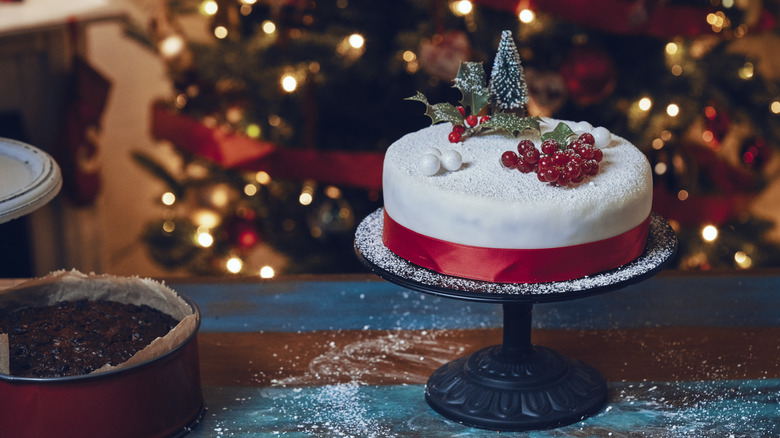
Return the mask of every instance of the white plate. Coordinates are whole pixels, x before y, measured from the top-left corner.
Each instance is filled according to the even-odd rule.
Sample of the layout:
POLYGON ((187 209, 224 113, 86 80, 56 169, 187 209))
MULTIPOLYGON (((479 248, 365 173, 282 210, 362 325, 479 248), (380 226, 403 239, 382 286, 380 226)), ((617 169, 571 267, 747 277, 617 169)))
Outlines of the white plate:
POLYGON ((62 185, 61 173, 59 167, 50 155, 30 145, 10 139, 0 138, 0 224, 32 212, 48 202, 57 195, 62 185))

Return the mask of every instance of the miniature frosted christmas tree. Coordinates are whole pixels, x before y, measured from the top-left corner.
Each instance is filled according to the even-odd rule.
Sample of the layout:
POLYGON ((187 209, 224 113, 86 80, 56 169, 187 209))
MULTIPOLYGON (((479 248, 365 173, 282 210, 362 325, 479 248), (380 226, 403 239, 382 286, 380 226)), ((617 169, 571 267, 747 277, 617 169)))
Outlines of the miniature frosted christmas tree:
POLYGON ((425 95, 419 92, 414 96, 406 99, 421 102, 426 105, 426 115, 430 117, 433 123, 450 122, 453 128, 449 136, 450 143, 458 143, 476 134, 502 132, 515 136, 528 129, 540 131, 540 117, 527 117, 528 91, 518 53, 510 31, 503 31, 493 67, 489 84, 485 85, 485 72, 481 62, 462 62, 453 85, 462 92, 461 105, 457 107, 449 103, 430 104, 425 95), (482 111, 489 105, 491 110, 486 114, 482 111))
POLYGON ((506 30, 502 34, 497 53, 495 57, 489 85, 489 89, 493 99, 492 104, 497 111, 515 113, 522 117, 527 116, 528 91, 519 55, 510 31, 506 30))

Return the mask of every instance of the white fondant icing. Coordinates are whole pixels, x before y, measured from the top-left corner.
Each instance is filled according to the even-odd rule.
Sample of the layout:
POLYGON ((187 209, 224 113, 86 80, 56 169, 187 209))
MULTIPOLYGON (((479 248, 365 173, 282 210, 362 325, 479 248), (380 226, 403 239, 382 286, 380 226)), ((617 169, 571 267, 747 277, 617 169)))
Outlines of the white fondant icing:
MULTIPOLYGON (((539 135, 528 132, 519 138, 498 135, 476 136, 454 145, 447 140, 451 125, 444 122, 404 136, 389 147, 385 157, 383 175, 384 210, 398 223, 421 234, 455 243, 490 248, 548 248, 575 245, 609 238, 634 228, 649 216, 652 199, 652 181, 649 163, 643 153, 624 139, 611 134, 609 147, 604 148, 599 174, 574 187, 559 187, 539 182, 534 172, 526 174, 501 167, 499 158, 504 151, 515 150, 520 139, 529 138, 539 146, 539 135), (429 147, 457 150, 463 161, 458 172, 444 172, 425 177, 418 166, 420 154, 429 147)), ((543 132, 553 129, 559 121, 545 118, 542 125, 543 132)))

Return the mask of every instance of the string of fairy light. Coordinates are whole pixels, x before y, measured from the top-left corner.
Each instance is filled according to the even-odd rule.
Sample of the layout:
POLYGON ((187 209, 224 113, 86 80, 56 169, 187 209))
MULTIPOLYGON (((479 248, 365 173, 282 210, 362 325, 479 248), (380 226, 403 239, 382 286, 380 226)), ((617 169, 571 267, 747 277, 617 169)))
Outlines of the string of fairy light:
MULTIPOLYGON (((700 108, 690 108, 682 101, 663 101, 651 95, 642 95, 629 105, 627 113, 631 123, 639 123, 651 116, 653 108, 662 108, 667 120, 655 126, 674 125, 674 120, 700 108)), ((688 74, 690 60, 703 56, 707 49, 703 42, 695 40, 690 41, 680 38, 668 42, 665 47, 666 65, 672 75, 681 76, 688 74)), ((314 61, 297 65, 290 65, 278 76, 278 85, 284 93, 297 93, 307 78, 320 73, 320 64, 314 61)), ((364 53, 367 39, 359 31, 344 35, 335 44, 335 54, 356 63, 364 53)), ((207 248, 214 244, 214 237, 210 232, 220 221, 217 213, 202 210, 194 213, 194 221, 198 226, 193 240, 201 247, 207 248)), ((743 24, 735 26, 722 11, 707 14, 704 18, 715 34, 728 31, 733 38, 740 38, 746 35, 749 29, 743 24)), ((174 32, 158 40, 157 46, 162 58, 172 61, 186 50, 187 42, 183 36, 174 32)), ((517 12, 518 28, 540 32, 547 23, 541 15, 529 8, 522 8, 517 12)), ((464 20, 467 25, 473 21, 477 6, 471 0, 453 0, 448 2, 449 13, 464 20)), ((255 195, 261 186, 271 184, 271 176, 265 172, 258 172, 244 185, 243 194, 250 197, 255 195)), ((397 56, 405 64, 406 73, 416 74, 420 69, 417 47, 400 51, 397 56)), ((677 139, 670 129, 660 129, 658 134, 650 140, 649 147, 659 152, 677 139)), ((246 272, 246 266, 241 257, 237 255, 225 260, 225 270, 235 274, 246 272)), ((220 4, 213 0, 204 0, 197 11, 205 17, 214 17, 219 13, 220 4)), ((304 206, 312 204, 315 193, 314 184, 304 183, 297 201, 304 206)), ((278 38, 279 24, 270 19, 261 22, 259 28, 266 38, 278 38)), ((756 65, 746 61, 737 71, 737 78, 748 82, 754 79, 756 65)), ((718 227, 708 223, 700 231, 702 242, 711 243, 718 239, 718 227)), ((246 136, 260 139, 264 134, 259 124, 248 121, 241 128, 246 136)), ((217 41, 232 37, 229 26, 215 24, 211 30, 217 41)), ((752 260, 743 250, 733 254, 736 266, 746 268, 751 266, 752 260)), ((249 15, 258 0, 237 0, 239 14, 249 15)), ((715 150, 719 146, 712 131, 704 129, 701 135, 702 142, 715 150)), ((265 265, 258 270, 258 275, 263 278, 271 278, 276 274, 273 266, 265 265)), ((160 200, 165 206, 172 207, 177 201, 173 192, 166 192, 160 200)), ((659 162, 654 165, 653 172, 660 176, 671 170, 666 162, 659 162)), ((708 105, 704 110, 704 116, 712 121, 718 116, 718 108, 708 105)), ((780 99, 773 99, 766 110, 775 115, 780 115, 780 99)), ((325 189, 326 196, 336 200, 340 196, 339 189, 333 185, 325 189)), ((284 121, 278 116, 270 115, 267 124, 273 128, 282 125, 284 121)), ((180 108, 185 106, 188 98, 185 93, 174 98, 175 105, 180 108)), ((736 8, 735 0, 720 0, 719 4, 722 9, 736 8)), ((212 192, 212 202, 217 206, 220 202, 221 190, 217 186, 212 192)), ((684 202, 690 196, 687 190, 681 188, 676 195, 679 200, 684 202)), ((167 232, 174 230, 175 224, 172 218, 164 222, 163 229, 167 232)), ((348 0, 337 0, 338 8, 348 8, 348 0)), ((745 155, 742 159, 748 162, 753 157, 745 155)), ((225 117, 229 122, 232 116, 226 113, 225 117)))
MULTIPOLYGON (((219 214, 212 210, 203 207, 193 212, 191 220, 198 226, 193 236, 193 242, 201 248, 209 248, 216 242, 212 232, 220 223, 221 219, 219 214)), ((254 174, 254 181, 246 184, 243 190, 245 195, 251 197, 258 193, 258 185, 269 185, 272 177, 266 172, 260 171, 254 174)), ((218 208, 228 204, 228 189, 223 185, 217 185, 210 193, 210 205, 218 208)), ((224 265, 227 272, 234 274, 242 273, 245 269, 245 263, 241 256, 231 255, 225 260, 224 265)), ((162 225, 164 231, 170 233, 174 231, 176 226, 173 211, 169 211, 165 213, 166 218, 162 225)), ((267 265, 262 265, 256 273, 261 278, 268 279, 273 278, 276 274, 274 267, 267 265)), ((166 192, 161 195, 160 202, 167 207, 173 207, 177 201, 176 195, 172 192, 166 192)), ((306 205, 312 201, 305 199, 303 192, 300 199, 301 205, 306 205)), ((256 239, 256 237, 248 235, 240 237, 244 239, 256 239)), ((255 242, 243 242, 248 246, 255 242)))
MULTIPOLYGON (((212 232, 220 223, 220 214, 208 209, 199 209, 191 215, 192 222, 198 226, 192 239, 195 244, 202 248, 209 248, 216 243, 212 232)), ((300 67, 289 66, 279 78, 278 84, 284 93, 293 93, 297 92, 300 84, 310 74, 318 74, 320 67, 318 62, 314 61, 300 67)), ((355 32, 344 37, 336 46, 336 53, 348 60, 354 61, 360 58, 365 50, 365 39, 362 34, 355 32)), ((178 33, 172 33, 160 39, 156 46, 164 60, 173 61, 187 49, 186 39, 178 33)), ((170 208, 162 225, 164 232, 169 233, 175 231, 176 225, 173 217, 172 208, 178 201, 174 192, 165 192, 160 199, 162 204, 170 208)), ((254 180, 247 183, 243 189, 244 195, 251 197, 259 192, 258 185, 271 185, 271 177, 267 172, 261 171, 254 174, 254 180)), ((227 272, 235 274, 243 273, 247 270, 244 261, 240 255, 232 255, 223 263, 227 272)), ((305 181, 297 201, 304 206, 312 204, 315 194, 315 184, 305 181)), ((205 17, 213 17, 219 13, 220 4, 213 0, 206 0, 199 4, 198 12, 205 17)), ((227 187, 216 186, 211 192, 210 204, 216 207, 223 206, 227 201, 227 187)), ((260 24, 260 28, 267 38, 276 38, 278 29, 277 24, 270 20, 265 20, 260 24)), ((263 132, 258 123, 247 123, 244 132, 249 138, 260 138, 263 132)), ((230 37, 231 30, 225 25, 215 25, 212 30, 214 38, 222 40, 230 37)), ((239 14, 249 15, 258 0, 239 0, 239 14)), ((276 274, 274 267, 265 264, 257 271, 260 278, 273 278, 276 274)), ((338 200, 342 195, 340 189, 334 186, 328 186, 323 190, 326 197, 338 200)), ((179 94, 174 100, 175 105, 180 108, 186 105, 189 97, 185 94, 179 94)), ((271 114, 267 123, 273 127, 281 126, 282 122, 280 117, 271 114)), ((345 0, 340 0, 337 7, 344 8, 348 4, 345 0)), ((344 216, 352 213, 343 209, 337 215, 344 216)), ((226 113, 226 119, 231 121, 231 115, 226 113)), ((207 117, 204 123, 210 123, 207 117)))
MULTIPOLYGON (((703 48, 696 46, 697 42, 687 43, 680 40, 668 42, 665 47, 665 54, 667 66, 671 74, 675 76, 680 76, 685 74, 684 62, 690 57, 695 59, 701 56, 703 48)), ((635 122, 647 116, 656 103, 652 96, 641 96, 632 106, 628 116, 635 122)), ((720 32, 729 27, 730 23, 722 12, 707 14, 706 20, 712 27, 713 32, 720 32)), ((717 226, 712 224, 703 224, 700 230, 700 237, 704 243, 710 245, 717 241, 720 233, 717 226)), ((658 136, 651 140, 650 146, 657 151, 664 149, 668 143, 674 140, 674 136, 670 130, 662 130, 658 136)), ((746 269, 752 266, 753 262, 750 256, 743 250, 738 250, 733 254, 734 265, 739 268, 746 269)), ((681 116, 685 110, 680 102, 664 102, 666 116, 671 120, 681 116)), ((749 81, 754 78, 755 68, 753 62, 747 61, 737 71, 737 76, 740 80, 749 81)), ((702 142, 716 152, 720 146, 712 130, 704 128, 700 134, 702 142)), ((660 177, 670 170, 666 162, 660 161, 654 164, 653 172, 660 177)), ((704 117, 709 120, 715 120, 718 116, 718 109, 711 105, 704 107, 704 117)), ((745 163, 749 163, 757 157, 757 151, 747 150, 741 158, 745 163)), ((775 99, 770 104, 768 110, 775 115, 780 114, 780 100, 775 99)), ((689 191, 682 187, 676 194, 678 200, 683 202, 689 199, 690 195, 689 191)), ((740 38, 746 34, 745 25, 741 25, 733 31, 734 38, 740 38)), ((681 157, 676 155, 672 158, 675 167, 680 168, 685 167, 681 157)), ((733 7, 733 2, 723 1, 723 7, 733 7)), ((677 224, 671 221, 673 226, 677 228, 677 224)))
MULTIPOLYGON (((340 55, 351 58, 358 58, 363 54, 365 41, 364 36, 359 33, 353 33, 344 37, 337 47, 337 51, 340 55)), ((177 34, 171 34, 160 41, 158 47, 161 54, 166 58, 172 58, 177 56, 184 50, 186 43, 183 37, 177 34)), ((287 71, 280 77, 279 84, 284 91, 290 93, 295 92, 301 79, 301 72, 295 71, 287 71)), ((213 0, 206 0, 201 3, 199 10, 204 16, 215 16, 219 11, 219 4, 213 0)), ((266 20, 259 26, 267 36, 274 37, 277 31, 277 24, 270 20, 266 20)), ((216 25, 212 30, 214 37, 220 40, 228 38, 231 32, 225 25, 216 25)), ((257 0, 240 0, 239 12, 243 15, 249 15, 257 0)), ((315 73, 318 69, 318 65, 315 61, 308 66, 311 71, 315 73)))

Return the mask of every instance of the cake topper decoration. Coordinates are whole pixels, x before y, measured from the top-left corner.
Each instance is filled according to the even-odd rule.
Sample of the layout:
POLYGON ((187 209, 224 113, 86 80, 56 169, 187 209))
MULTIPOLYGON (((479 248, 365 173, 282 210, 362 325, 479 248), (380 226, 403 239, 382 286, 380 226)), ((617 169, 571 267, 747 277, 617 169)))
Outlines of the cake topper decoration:
POLYGON ((527 117, 528 91, 518 53, 509 31, 504 31, 501 37, 489 84, 486 83, 486 76, 483 64, 479 62, 462 62, 454 81, 454 87, 460 90, 462 94, 461 105, 457 106, 447 103, 430 104, 424 94, 418 92, 407 100, 419 101, 426 105, 426 115, 430 117, 433 124, 441 122, 449 122, 454 126, 449 135, 450 142, 457 143, 477 134, 502 132, 514 136, 527 129, 540 131, 540 117, 527 117))
MULTIPOLYGON (((419 101, 426 105, 426 115, 431 118, 432 123, 451 122, 452 129, 448 136, 449 142, 458 143, 476 134, 501 132, 516 137, 525 130, 532 130, 540 133, 540 149, 529 139, 520 140, 516 151, 504 151, 499 161, 504 168, 518 170, 523 173, 535 172, 539 181, 558 186, 576 186, 590 176, 598 174, 603 153, 596 145, 596 140, 593 134, 586 132, 579 135, 566 123, 560 122, 550 131, 541 134, 541 118, 528 116, 527 104, 529 96, 519 55, 510 31, 503 31, 491 73, 490 81, 487 85, 483 64, 479 62, 462 62, 454 81, 454 87, 460 90, 462 94, 459 107, 448 103, 430 104, 424 94, 418 92, 407 100, 419 101)), ((438 173, 442 165, 449 170, 457 170, 463 163, 453 158, 447 167, 441 154, 425 153, 418 161, 418 167, 424 175, 430 176, 438 173)), ((598 133, 599 143, 609 140, 609 133, 602 128, 598 133)))
POLYGON ((425 150, 418 160, 418 167, 421 173, 426 176, 432 176, 438 173, 441 168, 451 172, 459 170, 463 164, 463 160, 461 154, 454 150, 439 151, 441 150, 432 147, 425 150))
POLYGON ((510 31, 506 30, 502 33, 497 53, 495 57, 489 87, 490 93, 494 100, 494 105, 499 109, 505 112, 514 112, 521 116, 527 116, 528 91, 518 51, 515 45, 510 31))
POLYGON ((580 183, 588 177, 598 174, 603 156, 602 150, 596 147, 594 136, 586 132, 577 136, 567 125, 559 123, 554 130, 542 135, 541 152, 531 140, 525 139, 520 141, 517 146, 517 151, 506 151, 501 155, 500 162, 506 169, 516 169, 523 173, 535 172, 539 181, 557 186, 574 186, 580 183), (574 141, 568 142, 571 137, 576 137, 574 141))
POLYGON ((486 79, 483 64, 478 62, 465 62, 461 64, 454 80, 455 87, 459 89, 463 95, 461 102, 464 106, 470 107, 474 113, 480 113, 488 105, 490 96, 489 90, 484 87, 486 79))

